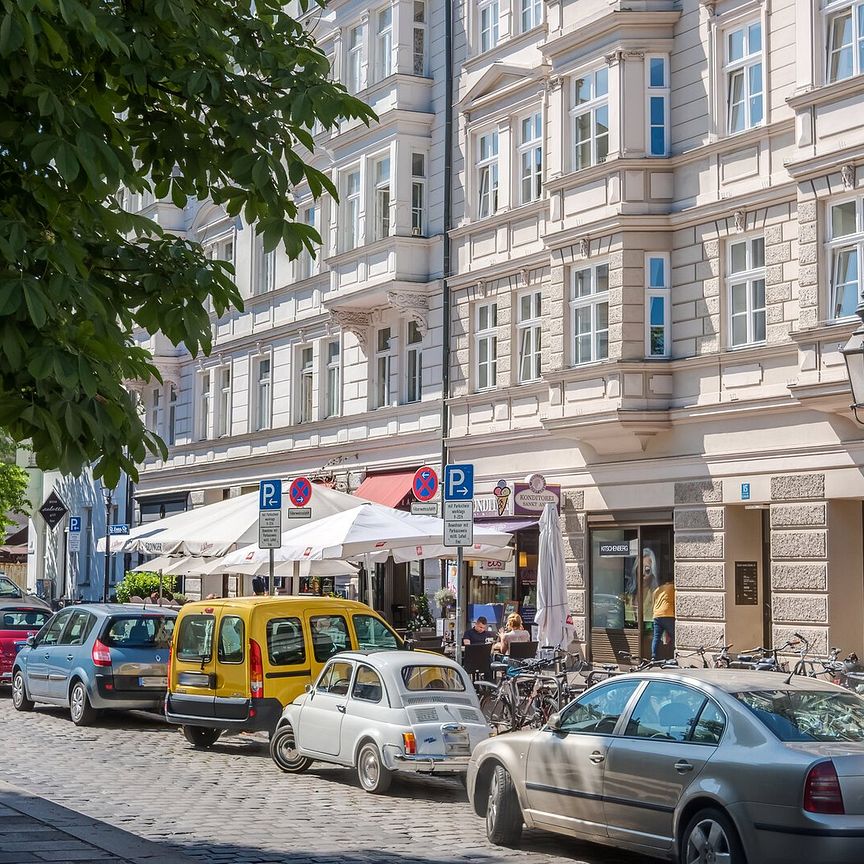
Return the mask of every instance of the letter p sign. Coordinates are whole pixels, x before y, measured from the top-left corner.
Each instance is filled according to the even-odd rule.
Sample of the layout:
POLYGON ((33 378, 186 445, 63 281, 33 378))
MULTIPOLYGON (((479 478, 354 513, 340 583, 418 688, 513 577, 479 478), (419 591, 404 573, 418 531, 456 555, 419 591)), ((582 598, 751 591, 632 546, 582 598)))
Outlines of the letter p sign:
POLYGON ((473 464, 455 464, 445 466, 444 477, 444 500, 463 501, 473 499, 473 464))
POLYGON ((282 483, 281 479, 269 479, 260 481, 259 486, 259 510, 265 511, 272 510, 281 510, 282 506, 282 483))

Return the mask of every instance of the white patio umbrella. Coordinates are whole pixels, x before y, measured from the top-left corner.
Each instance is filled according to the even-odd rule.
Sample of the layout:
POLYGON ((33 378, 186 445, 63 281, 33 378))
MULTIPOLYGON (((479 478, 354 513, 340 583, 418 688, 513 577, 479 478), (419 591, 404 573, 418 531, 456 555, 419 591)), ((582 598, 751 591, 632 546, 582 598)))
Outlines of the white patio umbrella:
MULTIPOLYGON (((436 559, 455 560, 457 556, 457 548, 436 544, 425 544, 412 547, 402 547, 383 552, 376 553, 370 557, 376 562, 386 560, 390 553, 396 563, 404 563, 427 559, 436 559)), ((463 547, 463 558, 467 561, 481 561, 485 560, 507 562, 512 559, 514 552, 513 548, 509 546, 495 546, 478 543, 470 546, 463 547)))
MULTIPOLYGON (((173 515, 161 520, 136 527, 128 535, 111 537, 111 552, 138 551, 146 554, 218 557, 237 547, 256 542, 258 534, 259 502, 257 491, 173 515)), ((314 483, 310 504, 312 522, 363 505, 363 500, 314 483)), ((283 496, 283 525, 291 525, 286 512, 292 509, 286 492, 283 496)), ((105 537, 98 541, 97 550, 105 551, 105 537)))
POLYGON ((558 515, 554 504, 547 502, 540 519, 537 589, 537 608, 535 619, 538 629, 538 650, 548 646, 565 647, 569 644, 572 628, 568 621, 569 612, 565 576, 565 567, 563 541, 560 531, 558 515))

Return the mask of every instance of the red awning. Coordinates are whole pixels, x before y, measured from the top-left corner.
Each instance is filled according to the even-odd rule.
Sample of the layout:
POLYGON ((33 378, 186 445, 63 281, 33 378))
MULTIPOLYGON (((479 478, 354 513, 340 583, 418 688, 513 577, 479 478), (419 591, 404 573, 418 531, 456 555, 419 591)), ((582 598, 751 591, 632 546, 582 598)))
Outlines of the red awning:
POLYGON ((368 475, 361 484, 354 494, 365 499, 390 507, 395 507, 402 502, 411 491, 414 474, 414 472, 404 472, 368 475))

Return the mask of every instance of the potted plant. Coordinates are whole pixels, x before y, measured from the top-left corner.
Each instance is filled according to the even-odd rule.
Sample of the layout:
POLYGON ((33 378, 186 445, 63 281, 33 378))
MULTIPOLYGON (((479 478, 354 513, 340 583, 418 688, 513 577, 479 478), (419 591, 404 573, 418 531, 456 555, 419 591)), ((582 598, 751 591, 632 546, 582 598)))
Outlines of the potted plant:
POLYGON ((440 607, 444 618, 449 617, 451 610, 455 608, 456 602, 456 593, 452 586, 449 585, 440 589, 435 593, 434 598, 440 607))
POLYGON ((407 623, 407 630, 416 632, 420 630, 428 630, 434 628, 434 622, 429 605, 429 598, 425 594, 421 595, 411 595, 410 617, 407 623))

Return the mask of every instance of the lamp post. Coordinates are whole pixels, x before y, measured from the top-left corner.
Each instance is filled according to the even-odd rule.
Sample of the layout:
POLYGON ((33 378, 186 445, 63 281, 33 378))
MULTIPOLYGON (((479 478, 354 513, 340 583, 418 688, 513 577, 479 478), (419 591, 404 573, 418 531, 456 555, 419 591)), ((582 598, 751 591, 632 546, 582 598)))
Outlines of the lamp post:
POLYGON ((104 577, 103 580, 103 602, 107 603, 109 595, 110 566, 111 562, 110 534, 111 512, 112 505, 113 489, 103 486, 101 490, 105 500, 106 510, 105 543, 104 577))
POLYGON ((847 369, 853 401, 850 407, 857 423, 864 425, 858 416, 858 409, 864 407, 864 295, 859 300, 859 304, 856 313, 861 319, 861 324, 852 334, 842 350, 847 369))

